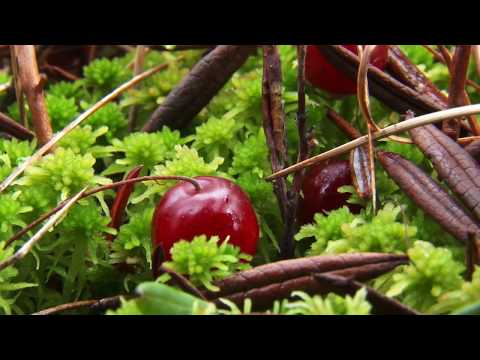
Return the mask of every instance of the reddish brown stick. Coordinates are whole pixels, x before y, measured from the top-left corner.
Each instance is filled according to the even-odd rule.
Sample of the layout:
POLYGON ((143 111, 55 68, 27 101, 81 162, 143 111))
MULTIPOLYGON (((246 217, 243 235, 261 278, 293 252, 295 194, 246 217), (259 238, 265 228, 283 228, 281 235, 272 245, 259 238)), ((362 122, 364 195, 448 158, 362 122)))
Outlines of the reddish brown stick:
POLYGON ((0 130, 17 138, 21 140, 31 140, 34 138, 35 134, 30 131, 17 122, 6 115, 0 112, 0 130))
MULTIPOLYGON (((130 183, 119 187, 113 203, 110 210, 111 221, 108 227, 118 230, 120 228, 125 211, 127 205, 131 194, 133 192, 135 183, 130 183)), ((144 166, 142 165, 136 167, 129 172, 125 178, 127 180, 137 178, 144 166)), ((106 239, 109 241, 114 241, 115 236, 111 234, 107 234, 106 239)))
POLYGON ((46 106, 43 88, 43 82, 40 76, 34 46, 32 45, 14 45, 14 52, 18 61, 19 74, 22 90, 25 94, 29 105, 32 116, 32 120, 36 136, 40 145, 46 144, 51 138, 53 133, 46 106))

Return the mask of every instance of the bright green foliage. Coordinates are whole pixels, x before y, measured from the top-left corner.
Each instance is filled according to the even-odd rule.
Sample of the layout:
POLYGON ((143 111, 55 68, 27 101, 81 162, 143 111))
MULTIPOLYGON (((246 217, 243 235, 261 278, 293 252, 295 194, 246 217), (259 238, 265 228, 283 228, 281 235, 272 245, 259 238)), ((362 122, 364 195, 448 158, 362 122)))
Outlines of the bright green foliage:
POLYGON ((127 68, 123 62, 118 59, 113 59, 111 60, 104 58, 103 58, 92 61, 89 65, 84 68, 84 73, 86 84, 94 87, 97 89, 102 91, 102 94, 106 94, 128 80, 132 76, 132 72, 127 68))
POLYGON ((139 285, 136 290, 139 297, 128 301, 124 299, 121 300, 122 305, 119 309, 107 311, 107 315, 212 315, 216 314, 216 308, 214 304, 206 302, 182 291, 166 285, 153 282, 147 282, 139 285))
POLYGON ((256 134, 251 134, 246 140, 235 147, 232 164, 229 170, 229 174, 234 176, 249 173, 258 175, 259 179, 271 173, 271 166, 269 160, 269 155, 265 137, 263 130, 260 129, 256 134))
MULTIPOLYGON (((165 128, 154 134, 135 133, 127 134, 127 117, 132 105, 137 105, 136 125, 138 129, 199 59, 203 51, 162 52, 150 51, 146 56, 144 69, 165 63, 169 66, 120 96, 117 103, 108 104, 88 118, 85 123, 61 140, 54 152, 32 166, 0 196, 0 242, 8 238, 22 226, 54 207, 62 200, 87 186, 94 186, 119 179, 137 165, 144 165, 143 175, 223 176, 237 183, 250 197, 258 215, 261 233, 258 252, 250 264, 256 265, 278 260, 278 240, 282 237, 284 228, 272 184, 263 178, 271 173, 269 153, 262 127, 262 55, 252 56, 190 124, 178 132, 165 128), (100 178, 97 174, 114 175, 112 179, 100 178)), ((27 313, 77 299, 99 298, 129 292, 130 286, 151 280, 151 219, 156 202, 176 181, 137 183, 128 205, 125 221, 110 247, 104 234, 116 232, 108 227, 110 220, 103 196, 83 200, 19 263, 0 272, 0 312, 27 313)), ((476 272, 472 283, 461 280, 464 247, 412 203, 377 163, 376 172, 377 192, 381 206, 377 216, 371 216, 371 202, 365 203, 366 209, 359 215, 353 215, 345 208, 333 211, 327 216, 317 214, 314 224, 304 226, 297 235, 297 256, 342 252, 358 251, 408 252, 412 259, 412 265, 401 267, 373 282, 376 289, 394 295, 405 304, 429 313, 450 313, 478 302, 480 271, 476 272), (411 247, 416 239, 426 240, 411 247)), ((130 52, 121 58, 95 60, 85 68, 85 77, 76 81, 50 84, 46 89, 48 111, 55 131, 59 131, 102 97, 133 76, 131 68, 134 53, 130 52)), ((200 238, 194 243, 182 243, 172 264, 180 269, 198 285, 209 286, 216 279, 239 270, 248 264, 240 261, 242 255, 230 246, 223 248, 213 239, 200 238)), ((308 127, 313 129, 318 145, 312 149, 312 155, 331 149, 350 140, 324 115, 328 104, 363 133, 367 131, 355 95, 332 100, 329 95, 307 86, 306 100, 308 127)), ((249 313, 253 305, 247 301, 242 310, 233 307, 226 311, 216 311, 213 304, 190 298, 179 308, 185 293, 173 294, 159 283, 140 291, 141 299, 125 301, 117 313, 249 313)), ((277 303, 274 313, 321 314, 369 313, 370 307, 360 291, 354 298, 331 295, 324 297, 301 295, 291 302, 277 303)), ((282 62, 283 90, 289 160, 292 164, 297 158, 298 136, 296 126, 297 96, 297 57, 295 45, 278 46, 282 62)), ((37 148, 35 142, 0 139, 0 179, 4 178, 37 148)), ((449 76, 446 66, 434 62, 431 54, 420 46, 400 46, 442 89, 447 89, 449 76)), ((432 167, 416 146, 390 142, 377 142, 379 148, 399 153, 431 173, 432 167)), ((400 117, 372 97, 371 105, 373 116, 380 127, 398 122, 400 117)), ((0 93, 0 104, 14 119, 19 120, 18 105, 5 96, 0 93)), ((0 250, 0 261, 8 256, 34 232, 36 228, 9 248, 0 250)), ((468 76, 476 81, 478 77, 471 62, 468 76)), ((5 72, 0 72, 0 84, 11 79, 5 72)), ((467 86, 473 103, 478 96, 467 86)), ((111 199, 113 190, 104 194, 111 199)), ((31 117, 26 104, 27 120, 31 117)))
MULTIPOLYGON (((159 176, 186 176, 190 177, 201 176, 207 176, 220 175, 217 171, 218 167, 223 163, 224 159, 220 157, 217 157, 208 163, 200 156, 196 150, 185 146, 177 145, 175 148, 175 156, 173 160, 167 160, 164 165, 155 166, 152 175, 159 176)), ((147 183, 147 190, 137 197, 132 200, 133 203, 137 203, 155 194, 163 194, 172 186, 177 182, 174 181, 164 181, 156 183, 147 183)))
POLYGON ((143 270, 151 268, 152 249, 151 236, 151 224, 154 211, 154 207, 147 207, 141 211, 130 214, 129 218, 129 222, 120 227, 118 235, 113 244, 113 252, 111 255, 112 263, 119 263, 124 262, 130 265, 135 265, 143 270))
POLYGON ((70 299, 78 297, 86 285, 87 265, 94 266, 107 262, 108 247, 104 237, 106 233, 113 233, 108 226, 110 219, 102 214, 102 210, 93 199, 88 199, 81 204, 75 205, 70 211, 63 221, 59 224, 55 231, 59 235, 58 239, 45 248, 40 248, 44 251, 53 253, 50 261, 53 261, 53 265, 50 265, 50 271, 56 273, 64 279, 63 293, 66 298, 70 299))
POLYGON ((91 125, 95 129, 107 126, 109 131, 106 133, 106 137, 110 142, 115 138, 119 138, 124 136, 128 124, 127 119, 125 115, 120 108, 116 103, 108 103, 93 114, 86 120, 87 124, 91 125))
POLYGON ((326 217, 317 213, 315 217, 315 224, 302 227, 301 231, 297 234, 296 239, 299 240, 311 237, 315 237, 316 241, 312 246, 309 255, 318 255, 324 253, 369 252, 404 252, 408 247, 409 243, 416 234, 416 228, 397 221, 397 217, 401 211, 401 207, 395 207, 392 203, 387 203, 384 207, 378 211, 377 215, 370 219, 362 215, 354 217, 345 207, 339 210, 333 211, 326 217))
POLYGON ((35 148, 35 142, 21 141, 16 140, 18 139, 6 140, 2 139, 0 142, 0 179, 6 178, 13 170, 17 166, 21 163, 28 157, 32 154, 35 148))
POLYGON ((3 85, 9 83, 11 81, 11 77, 8 73, 4 71, 0 71, 0 85, 3 85))
POLYGON ((171 250, 172 261, 164 263, 164 265, 183 275, 187 275, 194 285, 202 285, 208 289, 214 291, 219 289, 213 285, 213 281, 227 277, 237 271, 248 269, 251 266, 240 261, 244 260, 247 261, 251 260, 251 256, 241 253, 239 248, 230 244, 226 240, 219 245, 220 239, 216 235, 207 240, 205 235, 195 237, 191 242, 183 240, 175 243, 171 250))
POLYGON ((111 156, 111 148, 102 146, 94 146, 98 138, 107 133, 109 129, 105 126, 97 129, 93 131, 91 125, 84 125, 76 128, 63 138, 60 141, 58 146, 71 150, 75 153, 84 155, 88 152, 96 158, 111 156))
POLYGON ((13 227, 22 227, 26 226, 25 222, 22 219, 22 214, 26 213, 32 210, 32 208, 27 206, 23 206, 13 195, 7 194, 0 194, 0 242, 7 240, 13 235, 13 227))
POLYGON ((14 139, 9 140, 0 140, 0 152, 5 153, 8 157, 12 166, 16 166, 20 164, 26 158, 32 155, 34 151, 35 147, 35 142, 21 141, 14 139))
POLYGON ((403 144, 393 141, 389 141, 385 143, 384 151, 387 151, 397 153, 403 157, 409 160, 418 166, 419 166, 425 161, 425 157, 423 153, 416 146, 412 144, 403 144))
POLYGON ((57 97, 71 98, 75 99, 82 96, 86 96, 88 94, 84 91, 83 87, 84 83, 80 80, 75 82, 69 82, 63 81, 53 84, 48 87, 48 94, 57 97))
POLYGON ((295 238, 297 240, 307 239, 311 237, 315 237, 315 243, 313 243, 309 253, 311 255, 317 255, 322 254, 325 250, 329 241, 341 239, 343 235, 342 230, 342 226, 345 224, 350 224, 356 217, 349 211, 347 207, 343 207, 339 209, 332 211, 326 216, 320 213, 315 214, 314 219, 315 224, 310 224, 303 226, 295 238))
POLYGON ((240 127, 234 118, 225 119, 212 117, 206 122, 196 127, 196 133, 195 140, 192 146, 196 149, 202 151, 202 153, 209 154, 209 158, 213 159, 217 156, 225 157, 229 155, 229 150, 234 148, 234 147, 238 142, 236 135, 240 127))
POLYGON ((51 120, 52 126, 54 131, 59 131, 63 129, 79 115, 79 110, 74 98, 68 98, 64 96, 58 96, 50 94, 46 96, 46 104, 49 116, 51 120))
POLYGON ((450 313, 468 306, 478 303, 480 299, 480 267, 477 266, 473 274, 472 281, 464 281, 460 289, 445 293, 438 298, 438 303, 429 309, 429 313, 438 314, 443 314, 450 313))
POLYGON ((286 315, 369 315, 372 307, 366 299, 367 292, 365 288, 362 288, 352 297, 348 295, 344 297, 331 293, 323 298, 317 295, 311 296, 304 292, 298 291, 293 292, 292 296, 300 298, 300 300, 290 302, 286 300, 279 304, 278 301, 274 308, 274 313, 278 313, 286 315))
POLYGON ((421 311, 425 311, 431 307, 438 299, 441 296, 447 292, 459 289, 462 284, 462 279, 461 274, 464 270, 464 265, 454 260, 452 254, 448 249, 435 247, 430 243, 422 241, 416 241, 413 247, 409 249, 407 253, 410 259, 412 264, 403 267, 401 271, 392 276, 393 283, 387 293, 387 296, 396 296, 405 304, 421 311))
POLYGON ((165 126, 160 132, 150 133, 135 133, 126 137, 121 141, 117 139, 112 140, 115 151, 124 153, 124 158, 116 160, 115 164, 103 173, 107 175, 116 173, 125 172, 138 165, 143 165, 145 169, 152 170, 154 166, 159 164, 166 160, 174 157, 176 144, 181 144, 185 142, 185 139, 181 139, 179 131, 172 131, 165 126))
POLYGON ((95 158, 90 154, 81 155, 77 154, 71 149, 58 148, 54 154, 47 155, 39 162, 35 165, 30 167, 25 171, 25 176, 16 182, 20 185, 32 187, 39 186, 46 187, 54 190, 60 194, 60 199, 63 200, 79 191, 87 185, 104 184, 112 181, 111 180, 94 175, 93 165, 95 164, 95 158))
MULTIPOLYGON (((0 314, 6 314, 8 315, 12 313, 12 309, 16 300, 16 298, 13 293, 25 288, 37 286, 36 284, 21 282, 16 282, 14 280, 18 273, 18 270, 14 267, 10 266, 0 271, 0 314)), ((0 241, 0 262, 1 262, 12 256, 14 252, 14 248, 11 246, 5 249, 5 243, 0 241)))

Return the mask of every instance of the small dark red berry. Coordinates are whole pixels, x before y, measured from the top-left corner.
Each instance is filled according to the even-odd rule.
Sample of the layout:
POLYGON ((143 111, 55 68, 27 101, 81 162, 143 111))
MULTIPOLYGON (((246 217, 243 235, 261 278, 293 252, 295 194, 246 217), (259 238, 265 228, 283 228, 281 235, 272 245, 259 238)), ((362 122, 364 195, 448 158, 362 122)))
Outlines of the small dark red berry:
POLYGON ((222 242, 230 235, 229 244, 236 245, 246 254, 255 255, 259 233, 259 228, 255 212, 248 197, 239 186, 224 178, 204 176, 194 178, 200 184, 200 190, 196 189, 191 183, 185 182, 180 183, 170 189, 162 198, 156 208, 152 222, 152 234, 154 247, 161 246, 166 261, 171 259, 170 249, 177 242, 181 240, 191 241, 195 236, 204 235, 208 237, 218 235, 222 242))
MULTIPOLYGON (((351 79, 329 62, 315 45, 308 45, 306 50, 305 67, 305 78, 311 85, 315 87, 337 95, 352 95, 356 93, 356 82, 351 79)), ((388 59, 388 45, 378 45, 372 52, 370 60, 370 64, 382 70, 386 67, 388 59)), ((357 45, 342 45, 343 47, 358 55, 357 45)))
POLYGON ((301 224, 305 224, 313 222, 315 213, 324 213, 338 209, 345 205, 354 213, 358 213, 361 209, 360 205, 349 204, 347 201, 351 194, 347 193, 338 193, 338 188, 347 185, 352 185, 351 171, 349 161, 343 160, 333 160, 318 164, 310 169, 305 176, 302 186, 303 198, 301 198, 299 206, 299 219, 301 224))

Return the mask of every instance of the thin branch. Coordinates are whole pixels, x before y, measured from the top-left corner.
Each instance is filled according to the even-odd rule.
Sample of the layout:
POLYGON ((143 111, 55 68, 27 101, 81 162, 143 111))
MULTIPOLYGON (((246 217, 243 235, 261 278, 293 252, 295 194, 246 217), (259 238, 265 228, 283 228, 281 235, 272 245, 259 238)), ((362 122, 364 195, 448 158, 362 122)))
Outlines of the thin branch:
POLYGON ((24 127, 20 124, 3 113, 0 112, 0 130, 22 140, 31 140, 35 137, 34 133, 24 127))
POLYGON ((136 76, 113 91, 87 110, 74 120, 61 131, 56 134, 50 141, 44 145, 34 154, 17 167, 0 185, 0 193, 4 191, 11 183, 31 165, 37 161, 55 145, 59 141, 73 130, 93 114, 105 105, 115 99, 120 95, 141 81, 168 67, 168 64, 161 64, 137 76, 136 76))
POLYGON ((472 54, 475 62, 477 75, 480 77, 480 45, 473 45, 472 48, 472 54))
POLYGON ((13 77, 13 81, 15 92, 17 103, 19 110, 20 120, 24 127, 27 127, 27 118, 25 113, 24 94, 22 90, 19 73, 18 66, 18 61, 16 55, 15 50, 13 45, 9 46, 10 52, 10 57, 11 69, 13 77))
MULTIPOLYGON (((450 79, 449 90, 448 105, 450 108, 468 104, 465 88, 471 49, 470 45, 456 45, 455 52, 451 64, 449 67, 451 75, 450 79)), ((456 140, 458 137, 460 130, 460 123, 459 119, 451 119, 443 122, 442 129, 447 135, 456 140)), ((480 133, 475 119, 474 121, 470 121, 470 127, 476 136, 480 133)))
POLYGON ((163 274, 161 273, 166 273, 170 275, 173 281, 183 290, 203 300, 207 300, 203 293, 198 290, 188 279, 180 274, 169 268, 162 265, 159 268, 159 275, 163 274))
MULTIPOLYGON (((282 81, 281 62, 277 47, 274 45, 263 45, 262 102, 263 126, 269 151, 272 172, 278 171, 286 165, 288 160, 285 127, 285 116, 282 95, 282 81)), ((289 198, 289 194, 286 179, 280 179, 275 181, 273 186, 284 225, 284 232, 280 246, 281 250, 281 256, 285 258, 293 257, 294 243, 292 228, 294 225, 294 215, 291 213, 292 205, 289 198)))
MULTIPOLYGON (((401 133, 417 127, 453 118, 472 115, 480 113, 480 104, 474 104, 440 111, 416 117, 387 127, 372 134, 372 138, 375 140, 387 137, 391 135, 401 133)), ((269 176, 265 179, 270 181, 287 175, 318 163, 332 157, 338 156, 368 142, 368 136, 363 136, 359 138, 306 160, 293 165, 269 176)))
POLYGON ((43 81, 39 72, 34 45, 14 45, 13 48, 18 64, 19 76, 22 90, 26 96, 30 111, 32 115, 32 122, 36 136, 40 145, 44 145, 52 138, 53 132, 46 105, 43 87, 43 81))
MULTIPOLYGON (((134 75, 139 75, 143 71, 146 52, 146 47, 143 45, 138 45, 136 51, 134 63, 134 75)), ((134 131, 136 122, 137 108, 135 104, 130 108, 128 120, 128 128, 130 132, 134 131)))
MULTIPOLYGON (((100 192, 113 189, 122 186, 139 182, 166 180, 177 180, 190 182, 197 190, 201 189, 199 183, 194 179, 188 177, 178 176, 144 176, 120 181, 110 184, 105 185, 86 191, 77 199, 79 200, 97 193, 100 192)), ((9 246, 12 243, 17 240, 33 228, 59 211, 63 209, 72 198, 70 198, 57 205, 58 206, 44 214, 18 232, 6 242, 5 247, 9 246)))
POLYGON ((45 64, 42 67, 42 69, 48 72, 52 72, 57 74, 70 81, 75 81, 81 79, 76 75, 55 65, 45 64))
POLYGON ((362 135, 359 130, 354 127, 346 120, 331 108, 329 106, 326 114, 328 119, 329 119, 338 127, 351 139, 355 139, 361 137, 362 135))
POLYGON ((27 241, 15 254, 8 258, 0 262, 0 271, 1 271, 10 266, 15 264, 26 256, 31 250, 52 227, 63 217, 74 204, 82 195, 87 190, 84 188, 66 203, 60 211, 49 219, 42 228, 27 241))
POLYGON ((96 300, 86 300, 63 304, 48 308, 32 314, 33 315, 50 315, 70 310, 73 310, 82 308, 87 307, 91 309, 98 309, 117 308, 120 304, 120 300, 122 297, 125 298, 126 296, 114 296, 112 297, 104 298, 96 300))

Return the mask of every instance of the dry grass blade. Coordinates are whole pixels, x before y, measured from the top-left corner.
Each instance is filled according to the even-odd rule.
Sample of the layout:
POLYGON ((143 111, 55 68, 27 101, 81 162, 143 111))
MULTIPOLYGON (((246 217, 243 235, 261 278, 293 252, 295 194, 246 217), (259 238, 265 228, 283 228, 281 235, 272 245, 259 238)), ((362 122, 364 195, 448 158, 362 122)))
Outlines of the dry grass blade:
POLYGON ((360 45, 358 49, 360 61, 357 80, 357 97, 360 109, 367 125, 368 152, 366 154, 369 167, 367 178, 370 183, 370 189, 365 193, 363 191, 359 192, 365 194, 371 193, 373 213, 376 214, 376 190, 375 175, 374 152, 374 148, 372 136, 373 131, 380 129, 375 123, 371 114, 370 108, 368 84, 368 72, 370 57, 376 46, 374 45, 367 45, 363 51, 360 45))
POLYGON ((87 110, 74 120, 61 131, 56 134, 53 138, 44 145, 35 153, 15 169, 0 185, 0 193, 4 191, 11 183, 31 165, 37 161, 55 145, 59 141, 78 126, 89 117, 105 105, 115 99, 124 92, 141 81, 166 68, 169 64, 163 64, 144 72, 141 74, 136 76, 113 91, 87 110))
MULTIPOLYGON (((416 117, 387 127, 372 134, 373 139, 377 140, 383 138, 429 124, 457 117, 466 116, 480 113, 480 104, 475 104, 436 112, 416 117)), ((357 147, 368 143, 368 136, 363 136, 333 149, 293 165, 269 176, 265 178, 270 181, 280 177, 284 177, 291 173, 296 172, 330 158, 344 154, 357 147)))
POLYGON ((36 136, 40 145, 44 145, 52 138, 53 132, 46 105, 43 87, 43 81, 39 73, 34 45, 13 45, 15 55, 18 62, 18 73, 21 85, 21 89, 25 93, 32 117, 32 121, 36 136))
POLYGON ((440 176, 449 186, 465 203, 470 210, 480 219, 480 169, 476 161, 459 145, 453 140, 433 125, 423 126, 409 131, 415 143, 430 160, 440 176))
POLYGON ((380 162, 388 174, 411 199, 424 211, 441 225, 445 230, 464 243, 468 243, 469 233, 474 232, 478 232, 480 229, 476 223, 450 195, 444 190, 431 178, 414 164, 395 153, 383 152, 378 152, 377 155, 380 162))
POLYGON ((53 216, 40 228, 38 232, 31 237, 15 254, 0 263, 0 271, 16 263, 25 257, 31 250, 52 227, 62 218, 82 195, 83 195, 87 188, 85 188, 78 193, 64 205, 62 209, 53 216))

